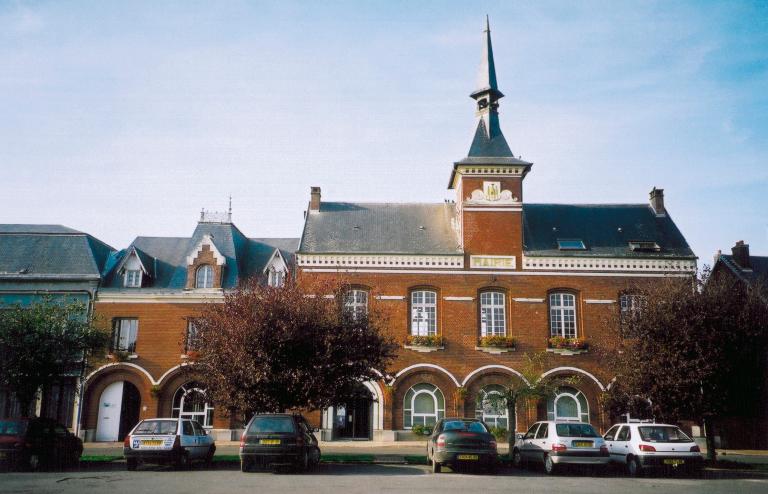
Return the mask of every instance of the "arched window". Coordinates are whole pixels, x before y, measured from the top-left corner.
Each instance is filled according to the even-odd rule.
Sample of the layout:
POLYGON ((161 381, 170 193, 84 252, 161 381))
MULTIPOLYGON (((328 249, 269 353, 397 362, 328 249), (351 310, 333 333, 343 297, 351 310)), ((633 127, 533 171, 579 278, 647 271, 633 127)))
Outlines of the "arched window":
POLYGON ((352 318, 356 320, 366 316, 368 311, 368 292, 362 289, 350 289, 345 293, 344 308, 351 314, 352 318))
POLYGON ((411 334, 421 336, 437 335, 437 328, 436 323, 437 317, 437 295, 435 291, 427 290, 416 290, 411 293, 411 334))
POLYGON ((476 418, 483 420, 488 426, 509 429, 508 413, 506 399, 502 398, 506 393, 506 389, 500 385, 486 385, 480 391, 477 397, 475 414, 476 418))
POLYGON ((577 338, 575 294, 564 292, 556 292, 549 295, 550 325, 550 337, 577 338))
POLYGON ((547 407, 547 412, 548 420, 566 420, 579 421, 589 423, 589 408, 587 400, 584 394, 580 391, 571 387, 561 387, 555 397, 548 400, 547 407))
POLYGON ((180 387, 174 395, 172 413, 172 417, 176 418, 180 417, 195 420, 205 427, 212 427, 213 423, 213 413, 214 409, 212 405, 205 400, 207 399, 205 390, 197 382, 190 382, 180 387))
POLYGON ((415 385, 408 390, 405 396, 404 403, 404 428, 409 429, 416 425, 433 425, 439 420, 444 418, 445 410, 445 401, 442 392, 434 385, 427 383, 421 383, 415 385))
POLYGON ((213 270, 212 266, 206 264, 199 267, 196 272, 196 281, 195 288, 213 288, 213 270))
POLYGON ((506 336, 506 314, 505 293, 497 291, 488 291, 480 293, 480 302, 481 336, 506 336))
POLYGON ((283 287, 285 278, 285 273, 283 270, 271 268, 268 272, 268 285, 272 287, 283 287))

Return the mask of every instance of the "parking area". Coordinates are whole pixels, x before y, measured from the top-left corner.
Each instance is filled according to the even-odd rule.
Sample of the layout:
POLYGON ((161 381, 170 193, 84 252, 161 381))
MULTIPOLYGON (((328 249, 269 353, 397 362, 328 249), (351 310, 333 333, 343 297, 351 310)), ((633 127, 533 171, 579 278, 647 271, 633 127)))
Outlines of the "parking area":
POLYGON ((584 493, 604 492, 641 493, 653 489, 657 491, 682 493, 695 492, 715 493, 719 492, 762 493, 768 491, 768 476, 723 475, 707 472, 704 478, 652 477, 635 479, 619 475, 595 475, 585 471, 570 472, 566 475, 548 476, 539 471, 502 470, 498 475, 447 472, 433 475, 425 465, 322 464, 317 471, 305 474, 262 472, 244 474, 238 471, 236 463, 220 463, 210 470, 197 465, 190 471, 175 471, 171 468, 148 466, 136 472, 126 472, 122 463, 93 465, 85 469, 64 472, 8 473, 0 474, 0 493, 69 493, 108 492, 112 494, 149 492, 180 493, 232 493, 261 491, 330 493, 353 492, 391 493, 396 492, 444 493, 463 492, 517 492, 534 493, 557 492, 584 493))

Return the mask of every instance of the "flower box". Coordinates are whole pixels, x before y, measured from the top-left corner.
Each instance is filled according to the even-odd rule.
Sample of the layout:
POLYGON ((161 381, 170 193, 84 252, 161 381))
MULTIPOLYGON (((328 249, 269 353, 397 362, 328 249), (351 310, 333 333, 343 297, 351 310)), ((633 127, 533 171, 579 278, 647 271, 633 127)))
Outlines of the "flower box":
POLYGON ((515 345, 516 343, 514 338, 505 336, 484 336, 479 339, 478 344, 475 348, 476 350, 486 352, 486 353, 497 354, 505 353, 515 351, 515 345))
POLYGON ((563 355, 575 355, 588 352, 589 343, 585 339, 581 338, 566 338, 557 336, 555 337, 549 338, 547 351, 553 353, 563 355))
POLYGON ((442 336, 430 336, 408 335, 405 343, 404 348, 422 353, 432 352, 442 350, 444 349, 442 336))

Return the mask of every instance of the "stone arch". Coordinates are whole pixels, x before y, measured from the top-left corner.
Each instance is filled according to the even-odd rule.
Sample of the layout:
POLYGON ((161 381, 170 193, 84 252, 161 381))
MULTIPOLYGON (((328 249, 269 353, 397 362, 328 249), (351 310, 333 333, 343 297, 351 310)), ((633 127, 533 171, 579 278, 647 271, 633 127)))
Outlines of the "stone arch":
POLYGON ((81 430, 95 430, 97 425, 99 402, 102 393, 110 384, 120 381, 130 382, 138 390, 141 402, 139 419, 148 418, 154 414, 153 407, 154 399, 150 391, 153 381, 150 374, 138 365, 126 363, 114 363, 105 365, 88 375, 85 381, 82 403, 81 430))
MULTIPOLYGON (((469 416, 473 417, 477 415, 478 405, 478 400, 483 389, 489 386, 501 386, 508 389, 514 383, 528 383, 527 379, 519 372, 509 367, 501 365, 488 365, 478 368, 467 374, 462 383, 463 386, 466 390, 463 402, 464 416, 469 416)), ((521 402, 516 404, 516 411, 517 425, 526 424, 526 411, 525 404, 521 402)))
POLYGON ((397 372, 392 382, 393 385, 401 376, 406 375, 411 372, 419 372, 425 369, 433 369, 439 371, 443 373, 450 378, 452 382, 456 387, 460 387, 462 385, 460 383, 453 374, 444 368, 435 364, 422 363, 420 364, 414 364, 403 369, 397 372))
POLYGON ((456 412, 456 394, 457 386, 451 375, 439 371, 430 367, 417 367, 412 369, 408 372, 399 376, 393 387, 391 405, 388 409, 391 415, 392 428, 395 430, 400 430, 404 429, 404 404, 405 396, 409 389, 415 385, 422 383, 430 384, 436 386, 442 394, 444 399, 444 409, 446 415, 454 415, 456 412))
MULTIPOLYGON (((559 367, 548 370, 542 374, 541 379, 557 376, 571 376, 580 377, 579 381, 569 386, 584 394, 589 410, 589 422, 599 430, 604 430, 608 424, 605 423, 607 418, 602 405, 602 395, 606 389, 597 377, 585 370, 575 367, 559 367)), ((543 399, 536 404, 535 415, 536 420, 547 420, 547 400, 543 399)))

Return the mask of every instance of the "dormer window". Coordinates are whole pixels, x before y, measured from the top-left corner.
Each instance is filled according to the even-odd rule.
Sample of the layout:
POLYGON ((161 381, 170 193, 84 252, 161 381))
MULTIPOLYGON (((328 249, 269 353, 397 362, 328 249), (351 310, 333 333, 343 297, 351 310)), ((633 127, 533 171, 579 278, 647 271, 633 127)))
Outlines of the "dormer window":
POLYGON ((213 288, 213 269, 211 265, 206 264, 199 267, 196 272, 196 279, 195 288, 213 288))
POLYGON ((129 287, 134 288, 141 287, 142 274, 141 270, 134 270, 125 270, 124 275, 124 287, 129 287))
POLYGON ((586 250, 585 244, 582 240, 578 239, 558 239, 557 242, 559 250, 571 250, 569 251, 578 250, 586 250))
POLYGON ((268 282, 269 286, 274 287, 281 287, 284 285, 285 277, 285 272, 282 270, 270 269, 268 276, 268 282))
POLYGON ((661 250, 659 245, 655 242, 651 241, 630 241, 629 246, 630 250, 634 251, 647 252, 657 252, 661 250))

